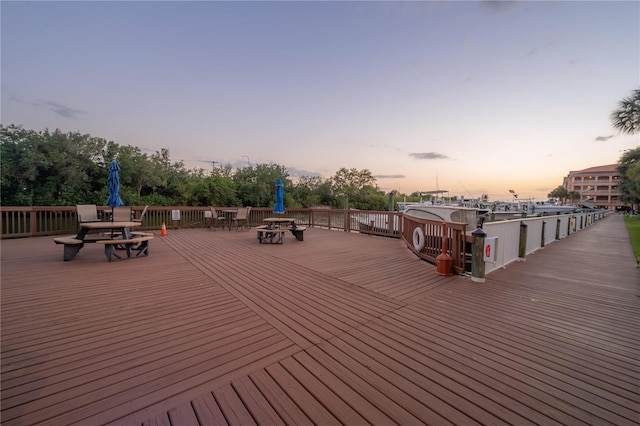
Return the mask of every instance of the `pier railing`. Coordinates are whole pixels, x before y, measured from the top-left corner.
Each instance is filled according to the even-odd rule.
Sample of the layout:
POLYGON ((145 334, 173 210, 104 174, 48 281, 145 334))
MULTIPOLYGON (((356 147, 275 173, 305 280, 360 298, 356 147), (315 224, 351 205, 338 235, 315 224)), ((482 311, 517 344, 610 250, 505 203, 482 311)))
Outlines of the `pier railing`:
MULTIPOLYGON (((78 228, 76 206, 15 207, 1 206, 0 214, 1 239, 67 234, 74 234, 78 228)), ((369 234, 399 238, 397 227, 399 212, 347 210, 323 208, 301 209, 287 209, 285 216, 295 218, 297 223, 302 225, 350 232, 354 231, 369 234)), ((197 228, 206 227, 210 225, 207 215, 210 211, 209 207, 169 206, 165 207, 149 207, 143 221, 142 229, 147 230, 160 229, 163 223, 168 229, 197 228)), ((264 219, 274 215, 271 208, 251 208, 249 214, 249 226, 262 225, 264 219)), ((97 209, 100 216, 108 221, 108 211, 112 208, 98 205, 97 209)), ((139 217, 145 206, 132 206, 134 217, 139 217)), ((217 210, 222 211, 230 207, 219 206, 217 210)))
MULTIPOLYGON (((423 259, 434 264, 438 255, 442 253, 443 243, 446 243, 446 251, 451 257, 453 271, 462 274, 471 270, 471 246, 474 242, 473 231, 462 223, 447 223, 444 229, 441 222, 420 218, 412 219, 397 212, 349 210, 322 208, 302 209, 287 209, 286 216, 294 218, 299 225, 403 239, 410 250, 423 259), (421 228, 423 236, 416 235, 421 228)), ((599 210, 588 212, 518 219, 485 223, 483 227, 487 241, 492 241, 493 258, 485 263, 485 273, 489 273, 510 263, 519 260, 553 242, 585 228, 603 218, 612 212, 599 210)), ((10 207, 2 206, 0 212, 1 239, 18 238, 77 233, 78 224, 75 206, 61 207, 50 206, 42 207, 10 207)), ((168 207, 149 207, 144 219, 142 230, 159 230, 164 223, 169 229, 192 228, 203 228, 211 225, 207 217, 208 207, 172 206, 168 207)), ((249 226, 262 225, 264 219, 274 215, 271 208, 252 208, 249 213, 249 226)), ((107 221, 110 207, 98 206, 98 213, 107 221)), ((132 209, 135 217, 139 217, 144 207, 135 205, 132 209)), ((216 207, 221 211, 229 208, 216 207)))
MULTIPOLYGON (((599 210, 587 212, 515 219, 484 223, 483 230, 486 234, 482 252, 484 265, 485 275, 505 266, 512 262, 525 260, 526 256, 553 242, 586 228, 612 212, 599 210), (484 261, 486 253, 492 254, 484 261)), ((457 274, 471 273, 473 261, 474 263, 472 246, 475 242, 474 229, 468 229, 467 224, 447 222, 444 228, 442 222, 411 216, 404 216, 401 220, 401 237, 409 249, 421 258, 433 264, 437 264, 437 258, 443 251, 451 257, 452 269, 457 274)))
POLYGON ((525 260, 527 255, 543 248, 547 245, 588 227, 612 213, 606 209, 587 212, 536 217, 485 223, 483 229, 487 235, 486 239, 493 238, 495 257, 492 261, 485 261, 485 273, 489 273, 505 266, 512 262, 525 260))
POLYGON ((467 237, 467 223, 445 222, 440 221, 410 216, 403 216, 401 236, 408 248, 421 258, 436 265, 437 258, 443 251, 451 257, 451 265, 454 272, 462 275, 466 270, 465 263, 471 263, 467 255, 470 251, 471 237, 467 237))

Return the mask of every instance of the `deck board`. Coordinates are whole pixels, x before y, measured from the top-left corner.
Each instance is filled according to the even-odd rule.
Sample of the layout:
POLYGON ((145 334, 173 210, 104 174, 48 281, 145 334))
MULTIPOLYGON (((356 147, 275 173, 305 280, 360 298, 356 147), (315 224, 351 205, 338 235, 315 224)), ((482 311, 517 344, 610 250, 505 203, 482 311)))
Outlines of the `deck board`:
POLYGON ((437 275, 434 266, 417 259, 400 241, 375 236, 308 228, 303 243, 288 237, 282 245, 259 245, 254 231, 170 230, 169 235, 153 239, 149 258, 108 263, 100 246, 86 245, 71 262, 62 262, 62 250, 49 237, 2 241, 1 296, 1 413, 3 425, 52 424, 174 425, 441 424, 639 424, 640 418, 640 280, 621 216, 612 216, 487 276, 486 283, 474 283, 467 277, 437 275))

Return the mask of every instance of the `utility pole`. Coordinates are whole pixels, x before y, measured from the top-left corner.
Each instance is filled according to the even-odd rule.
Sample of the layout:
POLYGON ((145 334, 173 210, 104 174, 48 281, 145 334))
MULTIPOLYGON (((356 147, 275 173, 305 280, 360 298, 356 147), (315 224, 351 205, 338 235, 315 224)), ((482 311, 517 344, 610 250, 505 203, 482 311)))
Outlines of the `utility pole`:
POLYGON ((248 166, 251 167, 251 164, 249 156, 245 155, 240 156, 243 158, 247 158, 248 166))

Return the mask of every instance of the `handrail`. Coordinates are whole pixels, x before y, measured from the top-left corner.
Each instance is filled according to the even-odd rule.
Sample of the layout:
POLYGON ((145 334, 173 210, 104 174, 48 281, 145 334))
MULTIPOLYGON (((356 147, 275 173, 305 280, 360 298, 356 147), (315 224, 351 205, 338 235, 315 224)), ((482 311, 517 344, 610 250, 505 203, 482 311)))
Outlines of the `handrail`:
MULTIPOLYGON (((298 225, 402 239, 410 250, 423 259, 435 265, 443 246, 443 222, 421 218, 410 217, 397 212, 350 210, 323 208, 293 208, 287 210, 283 217, 293 217, 298 225), (424 237, 424 247, 415 247, 414 238, 415 228, 420 228, 424 237)), ((592 211, 588 212, 485 223, 484 228, 488 238, 493 238, 497 242, 496 259, 491 263, 486 263, 486 274, 537 250, 547 244, 587 227, 611 213, 610 211, 592 211), (524 233, 526 241, 522 241, 521 224, 527 224, 528 232, 524 233), (518 251, 521 245, 525 253, 518 251)), ((68 234, 76 234, 78 227, 76 206, 52 207, 14 207, 0 206, 1 239, 68 234)), ((203 228, 209 225, 205 212, 211 212, 210 207, 174 206, 148 207, 141 229, 146 230, 159 230, 164 223, 168 229, 203 228)), ((453 271, 459 274, 470 272, 471 260, 471 245, 475 241, 465 223, 447 222, 446 231, 446 251, 451 258, 453 271)), ((265 218, 275 216, 271 208, 250 208, 248 226, 262 225, 265 218)), ((109 220, 105 210, 112 210, 106 206, 98 206, 97 210, 103 220, 109 220)), ((139 217, 145 206, 132 206, 134 217, 139 217)), ((216 210, 222 211, 230 207, 216 206, 216 210)))
MULTIPOLYGON (((409 249, 413 251, 416 255, 430 263, 436 264, 438 255, 442 254, 443 244, 443 232, 442 221, 435 220, 405 215, 402 218, 402 224, 401 237, 409 249), (425 240, 419 244, 414 243, 414 234, 421 234, 425 240)), ((451 258, 451 265, 455 273, 462 274, 465 272, 465 263, 467 260, 467 255, 470 251, 471 236, 467 237, 466 223, 452 222, 446 222, 446 228, 444 237, 446 240, 446 252, 451 258)))
MULTIPOLYGON (((0 206, 0 218, 1 238, 21 238, 75 233, 78 228, 76 206, 43 206, 39 207, 21 206, 0 206)), ((397 223, 400 212, 346 210, 323 208, 294 208, 287 210, 284 216, 294 217, 299 225, 351 232, 358 232, 399 238, 397 223)), ((199 228, 209 226, 204 212, 210 212, 210 207, 176 206, 150 206, 144 218, 142 230, 160 230, 163 223, 168 229, 199 228)), ((260 208, 252 207, 249 212, 249 226, 261 225, 264 219, 274 215, 271 208, 260 208)), ((107 206, 97 206, 99 216, 106 220, 110 217, 104 212, 112 209, 107 206)), ((138 218, 145 206, 132 206, 133 216, 138 218)), ((216 210, 221 211, 230 207, 216 206, 216 210)))

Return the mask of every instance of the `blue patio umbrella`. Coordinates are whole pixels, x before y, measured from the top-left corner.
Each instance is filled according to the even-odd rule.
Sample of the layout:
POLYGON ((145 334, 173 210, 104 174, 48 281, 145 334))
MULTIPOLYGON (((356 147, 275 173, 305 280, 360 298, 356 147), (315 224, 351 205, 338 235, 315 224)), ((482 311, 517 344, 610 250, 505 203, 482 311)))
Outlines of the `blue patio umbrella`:
POLYGON ((285 214, 284 197, 284 192, 283 183, 281 179, 277 179, 276 184, 276 200, 273 212, 279 214, 285 214))
POLYGON ((113 160, 110 165, 109 170, 109 175, 107 183, 109 192, 109 196, 106 203, 109 206, 113 208, 121 206, 124 204, 119 194, 120 181, 119 180, 119 173, 120 167, 117 162, 113 160))

